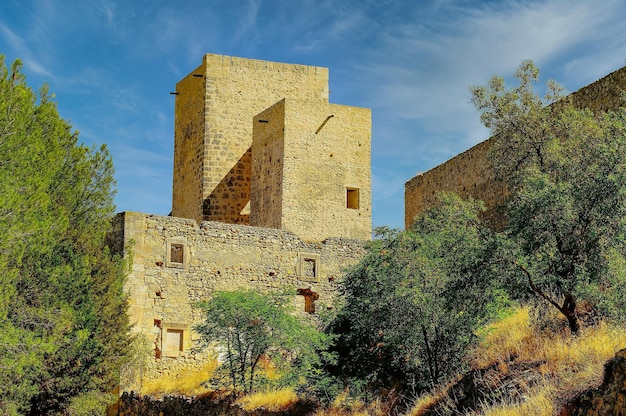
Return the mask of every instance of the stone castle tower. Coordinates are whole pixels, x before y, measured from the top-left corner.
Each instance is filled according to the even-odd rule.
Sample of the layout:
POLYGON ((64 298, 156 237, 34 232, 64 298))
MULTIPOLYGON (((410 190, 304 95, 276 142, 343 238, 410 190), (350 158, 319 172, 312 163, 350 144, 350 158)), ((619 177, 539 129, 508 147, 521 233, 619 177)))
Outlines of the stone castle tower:
POLYGON ((290 230, 304 240, 320 241, 328 237, 369 239, 371 234, 371 187, 370 164, 371 114, 369 109, 329 104, 328 68, 279 63, 207 54, 200 65, 176 85, 174 170, 172 216, 194 219, 198 222, 213 221, 290 230))
POLYGON ((140 390, 148 383, 177 375, 197 372, 213 358, 211 351, 196 352, 201 337, 193 328, 204 320, 197 303, 209 298, 215 291, 248 288, 262 293, 283 288, 295 288, 292 301, 299 314, 313 314, 332 307, 338 293, 337 286, 345 268, 358 262, 365 255, 364 240, 371 239, 371 186, 370 163, 371 114, 369 109, 337 105, 328 103, 328 69, 206 54, 201 65, 176 85, 173 193, 172 216, 123 211, 114 218, 110 242, 112 249, 127 256, 130 268, 126 284, 131 331, 148 342, 146 368, 122 382, 122 390, 140 390))

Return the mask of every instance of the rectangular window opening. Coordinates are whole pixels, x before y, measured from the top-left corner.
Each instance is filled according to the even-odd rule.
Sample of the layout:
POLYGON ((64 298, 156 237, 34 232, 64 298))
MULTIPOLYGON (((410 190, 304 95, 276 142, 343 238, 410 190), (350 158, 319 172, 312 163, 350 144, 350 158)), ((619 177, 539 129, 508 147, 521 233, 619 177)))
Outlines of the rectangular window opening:
POLYGON ((304 258, 303 261, 302 270, 302 274, 304 277, 311 278, 316 278, 317 276, 316 270, 317 266, 316 264, 316 260, 311 258, 304 258))
POLYGON ((359 209, 359 189, 355 188, 347 188, 346 193, 346 207, 349 209, 359 209))
POLYGON ((320 255, 312 253, 299 253, 299 264, 298 268, 299 274, 299 278, 306 281, 317 281, 320 277, 320 255))
POLYGON ((170 261, 171 263, 175 263, 182 264, 184 259, 183 244, 171 244, 170 247, 170 261))
POLYGON ((167 329, 165 333, 165 338, 163 342, 163 353, 167 356, 174 357, 178 357, 179 353, 183 351, 183 335, 184 331, 181 329, 167 329))

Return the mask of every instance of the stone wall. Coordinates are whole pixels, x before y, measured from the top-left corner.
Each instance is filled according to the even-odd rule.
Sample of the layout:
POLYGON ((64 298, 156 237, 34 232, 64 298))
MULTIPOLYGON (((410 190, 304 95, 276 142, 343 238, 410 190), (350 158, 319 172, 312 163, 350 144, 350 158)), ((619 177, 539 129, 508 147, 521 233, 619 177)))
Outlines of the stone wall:
MULTIPOLYGON (((114 223, 113 248, 130 250, 132 268, 127 280, 126 289, 129 295, 129 314, 134 333, 142 334, 149 340, 151 360, 144 376, 144 381, 179 372, 192 367, 197 369, 205 363, 206 355, 196 354, 192 348, 198 344, 198 335, 191 329, 203 319, 198 309, 194 306, 196 302, 208 299, 214 290, 230 290, 241 287, 253 288, 261 292, 284 287, 296 289, 309 289, 320 296, 315 305, 318 311, 332 306, 336 293, 336 285, 345 267, 357 262, 364 254, 363 242, 349 239, 331 238, 315 243, 304 242, 290 231, 203 221, 199 226, 195 220, 130 212, 117 214, 114 223)), ((293 295, 297 310, 304 315, 305 301, 303 296, 293 295)), ((137 386, 122 386, 123 391, 137 386)))
POLYGON ((366 240, 371 238, 371 176, 370 171, 371 113, 368 109, 330 104, 326 102, 285 99, 255 117, 254 123, 253 158, 253 177, 250 224, 258 226, 277 227, 292 231, 305 240, 318 241, 332 235, 366 240))
POLYGON ((175 119, 174 162, 173 189, 173 203, 172 207, 174 215, 181 217, 201 219, 203 195, 202 185, 204 164, 204 156, 203 145, 205 126, 204 122, 205 102, 203 66, 200 66, 177 84, 176 89, 175 119))
POLYGON ((487 210, 484 215, 486 220, 490 223, 501 223, 500 219, 495 208, 497 203, 503 200, 506 194, 506 189, 499 183, 495 182, 493 170, 488 162, 487 154, 491 146, 491 139, 479 144, 425 173, 419 174, 405 184, 405 228, 410 227, 416 214, 436 204, 439 192, 453 192, 465 199, 471 197, 485 202, 487 210))
POLYGON ((282 220, 284 171, 283 171, 285 147, 285 100, 281 100, 273 106, 262 112, 254 118, 253 124, 252 163, 252 175, 257 179, 251 184, 250 219, 250 225, 273 228, 283 228, 282 220))
POLYGON ((201 65, 177 84, 176 90, 174 178, 172 216, 196 219, 197 223, 204 220, 248 224, 248 203, 250 199, 250 174, 252 135, 252 120, 255 115, 286 97, 315 101, 328 102, 328 68, 280 63, 218 55, 206 54, 201 65))
MULTIPOLYGON (((492 137, 438 166, 407 181, 405 185, 405 228, 410 227, 416 214, 436 203, 436 194, 442 191, 454 192, 465 198, 470 196, 485 201, 488 210, 484 217, 496 226, 502 224, 504 218, 496 209, 506 195, 506 189, 500 184, 494 181, 494 173, 487 156, 492 142, 497 139, 492 137)), ((626 88, 626 67, 624 67, 571 94, 574 105, 580 108, 588 108, 595 112, 616 109, 623 105, 622 93, 626 88)))

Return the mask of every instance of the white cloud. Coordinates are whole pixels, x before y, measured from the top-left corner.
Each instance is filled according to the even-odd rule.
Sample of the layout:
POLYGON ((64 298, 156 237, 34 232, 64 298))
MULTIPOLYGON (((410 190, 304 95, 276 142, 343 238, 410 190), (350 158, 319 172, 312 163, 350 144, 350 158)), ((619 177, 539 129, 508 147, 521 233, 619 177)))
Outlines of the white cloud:
POLYGON ((104 17, 108 25, 113 25, 115 16, 115 5, 112 1, 103 0, 97 5, 98 9, 104 17))
MULTIPOLYGON (((378 117, 406 119, 412 121, 419 130, 428 134, 446 136, 457 134, 459 140, 473 144, 480 140, 470 135, 485 133, 477 122, 478 116, 469 103, 468 85, 486 82, 494 73, 511 74, 522 59, 533 58, 539 65, 548 64, 568 53, 587 38, 598 38, 598 33, 610 29, 604 26, 615 14, 618 2, 605 2, 602 6, 585 2, 558 1, 541 2, 506 2, 478 8, 456 8, 448 11, 449 20, 431 23, 437 30, 413 23, 407 23, 398 30, 389 30, 381 36, 382 41, 370 57, 372 64, 363 64, 358 70, 362 73, 359 82, 373 86, 367 92, 374 97, 373 105, 379 109, 378 117)), ((397 148, 398 155, 404 153, 405 149, 397 148)), ((443 3, 440 8, 449 7, 443 3)))

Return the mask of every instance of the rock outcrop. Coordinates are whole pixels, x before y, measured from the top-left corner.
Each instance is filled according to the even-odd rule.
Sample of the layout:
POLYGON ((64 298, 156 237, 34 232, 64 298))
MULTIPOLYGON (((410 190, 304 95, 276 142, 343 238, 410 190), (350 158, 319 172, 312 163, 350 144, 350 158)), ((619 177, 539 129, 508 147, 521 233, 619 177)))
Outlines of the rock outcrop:
POLYGON ((560 416, 626 416, 626 348, 617 353, 615 357, 606 364, 603 383, 597 388, 584 393, 569 403, 561 413, 560 416))

